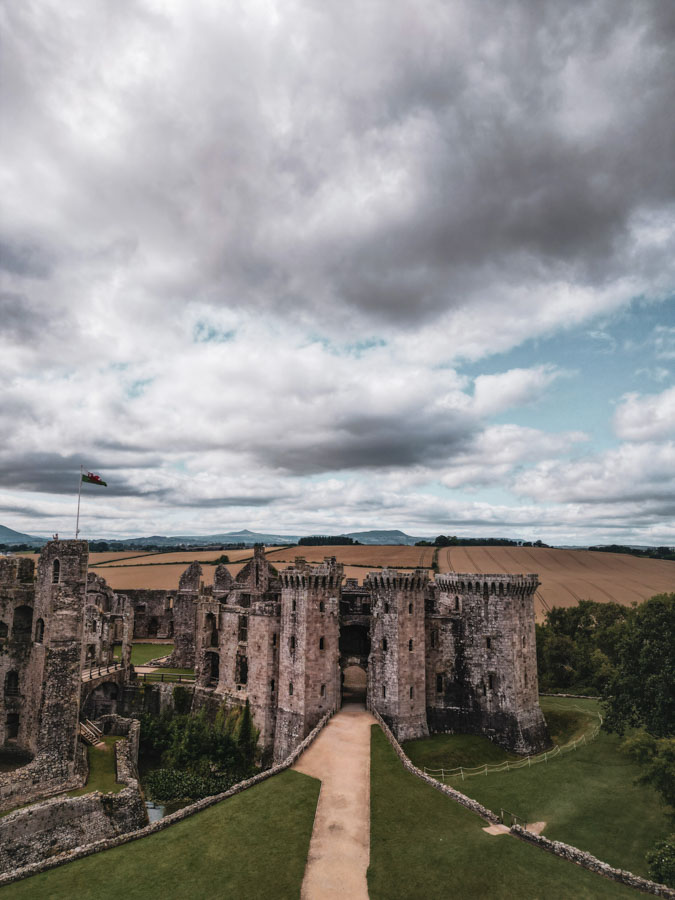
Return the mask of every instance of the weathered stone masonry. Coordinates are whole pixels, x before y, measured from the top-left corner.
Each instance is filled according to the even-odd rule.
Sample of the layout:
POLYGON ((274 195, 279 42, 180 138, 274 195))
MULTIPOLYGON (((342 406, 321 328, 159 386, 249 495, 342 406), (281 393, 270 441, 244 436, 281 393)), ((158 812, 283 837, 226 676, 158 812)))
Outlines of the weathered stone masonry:
POLYGON ((538 584, 537 575, 440 575, 432 582, 424 570, 401 572, 389 569, 371 573, 360 586, 351 578, 343 585, 343 568, 331 557, 319 565, 310 565, 302 558, 278 573, 257 547, 252 561, 233 580, 224 566, 217 569, 213 589, 203 589, 199 564, 193 564, 182 577, 175 612, 176 651, 172 661, 184 664, 195 655, 199 703, 209 696, 228 705, 250 702, 262 748, 281 760, 306 736, 321 717, 341 705, 341 674, 353 664, 367 670, 369 707, 379 712, 401 741, 434 732, 483 733, 509 749, 529 754, 544 749, 550 742, 538 702, 533 598, 538 584))

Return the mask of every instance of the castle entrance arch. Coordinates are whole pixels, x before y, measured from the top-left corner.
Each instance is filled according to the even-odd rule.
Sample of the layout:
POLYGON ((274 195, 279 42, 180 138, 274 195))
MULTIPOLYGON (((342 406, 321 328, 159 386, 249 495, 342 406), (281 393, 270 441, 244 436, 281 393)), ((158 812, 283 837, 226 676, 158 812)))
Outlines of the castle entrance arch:
POLYGON ((364 624, 356 623, 341 626, 339 643, 340 657, 340 664, 342 675, 342 704, 351 702, 365 703, 367 690, 367 670, 370 647, 369 628, 364 624))

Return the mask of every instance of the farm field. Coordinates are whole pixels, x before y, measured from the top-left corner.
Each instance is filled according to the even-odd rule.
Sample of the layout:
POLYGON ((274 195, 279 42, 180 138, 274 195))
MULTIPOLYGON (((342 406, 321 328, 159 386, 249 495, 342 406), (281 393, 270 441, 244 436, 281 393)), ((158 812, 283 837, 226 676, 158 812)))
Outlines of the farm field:
MULTIPOLYGON (((125 559, 123 554, 120 559, 100 560, 95 558, 94 563, 97 568, 103 564, 129 566, 161 564, 163 565, 184 563, 187 565, 196 560, 201 563, 211 561, 225 555, 234 563, 250 559, 253 555, 253 548, 248 549, 197 551, 186 550, 177 552, 165 553, 150 553, 137 557, 129 556, 125 559)), ((92 560, 97 554, 91 554, 92 560)))
MULTIPOLYGON (((648 877, 645 853, 659 840, 664 839, 672 829, 664 806, 654 788, 635 784, 641 769, 620 751, 621 738, 601 731, 596 740, 547 763, 540 763, 532 767, 480 776, 448 779, 448 783, 498 813, 501 807, 529 821, 546 821, 544 833, 547 837, 574 845, 617 867, 648 877)), ((460 750, 464 747, 465 736, 438 735, 426 740, 406 742, 405 750, 417 765, 439 766, 443 757, 448 760, 445 765, 476 765, 494 760, 480 755, 485 751, 477 746, 472 760, 466 759, 454 763, 451 749, 454 737, 460 750)), ((573 701, 543 696, 540 701, 545 716, 565 727, 564 714, 580 707, 592 714, 598 710, 597 701, 573 701)), ((508 754, 483 739, 497 763, 508 754)), ((572 734, 559 734, 558 739, 567 740, 572 734)))
POLYGON ((327 546, 296 546, 292 548, 281 548, 267 554, 272 562, 293 562, 296 556, 302 556, 309 562, 318 563, 328 556, 335 556, 338 562, 348 565, 374 567, 390 566, 409 567, 413 568, 419 566, 430 568, 433 560, 434 547, 375 545, 329 545, 327 546))
POLYGON ((514 547, 453 547, 439 549, 438 562, 440 572, 499 574, 538 573, 541 584, 535 599, 535 614, 538 620, 542 619, 547 608, 575 606, 580 599, 604 602, 612 600, 624 605, 645 600, 657 593, 671 591, 675 588, 675 561, 645 559, 622 554, 558 549, 514 547))
POLYGON ((482 830, 485 824, 479 817, 406 771, 379 727, 374 724, 371 731, 371 847, 368 884, 370 900, 423 900, 440 900, 449 896, 533 900, 546 897, 555 900, 639 897, 637 891, 610 881, 538 848, 506 835, 492 836, 482 830))
MULTIPOLYGON (((143 565, 93 568, 92 570, 103 577, 113 590, 138 589, 177 590, 180 576, 187 569, 187 564, 169 564, 156 566, 143 565)), ((206 585, 213 583, 216 566, 202 564, 203 573, 202 579, 206 585)), ((234 577, 246 563, 235 563, 227 566, 234 577)))

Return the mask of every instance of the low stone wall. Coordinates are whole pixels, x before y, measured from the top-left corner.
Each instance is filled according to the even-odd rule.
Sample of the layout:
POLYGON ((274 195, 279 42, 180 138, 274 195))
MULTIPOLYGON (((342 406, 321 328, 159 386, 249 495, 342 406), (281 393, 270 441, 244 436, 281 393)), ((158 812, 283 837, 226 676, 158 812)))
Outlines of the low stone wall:
POLYGON ((59 797, 17 810, 0 819, 0 872, 5 873, 0 879, 0 883, 13 878, 13 872, 29 865, 37 865, 92 840, 106 840, 137 829, 147 824, 147 813, 140 789, 137 772, 137 760, 140 723, 113 716, 118 731, 112 733, 124 733, 128 736, 115 744, 117 780, 127 786, 117 794, 105 794, 94 792, 73 798, 59 797))
POLYGON ((599 701, 603 698, 599 696, 589 695, 584 695, 564 693, 558 693, 540 692, 538 696, 547 697, 558 697, 574 699, 594 700, 599 701))
POLYGON ((310 745, 334 713, 330 711, 317 725, 298 747, 282 762, 254 776, 235 785, 226 792, 202 799, 169 815, 158 821, 126 833, 99 839, 77 846, 65 852, 60 852, 36 862, 24 865, 0 875, 0 886, 47 870, 71 861, 150 835, 245 790, 289 768, 310 745))
POLYGON ((542 835, 537 835, 514 824, 511 829, 511 833, 523 840, 536 845, 576 864, 611 879, 656 896, 667 898, 675 900, 675 890, 648 880, 624 870, 617 869, 605 863, 588 853, 565 843, 550 840, 542 835))
POLYGON ((68 790, 76 789, 85 785, 88 769, 86 759, 86 748, 78 743, 74 768, 57 753, 41 753, 26 765, 13 771, 0 775, 0 812, 29 803, 39 801, 68 790))
POLYGON ((478 815, 491 824, 497 824, 501 821, 491 810, 453 788, 438 781, 425 773, 414 765, 405 753, 390 729, 377 711, 371 707, 370 711, 379 724, 398 756, 405 769, 437 790, 448 795, 454 800, 478 815))
MULTIPOLYGON (((586 852, 567 844, 550 840, 542 835, 537 835, 514 824, 510 830, 513 835, 521 839, 537 845, 561 857, 599 874, 656 896, 675 900, 675 891, 667 887, 648 880, 624 870, 615 869, 586 852)), ((391 731, 376 710, 370 709, 372 715, 376 718, 384 733, 399 757, 405 769, 458 802, 492 824, 500 824, 500 819, 493 812, 460 792, 441 783, 427 775, 410 761, 391 731)))

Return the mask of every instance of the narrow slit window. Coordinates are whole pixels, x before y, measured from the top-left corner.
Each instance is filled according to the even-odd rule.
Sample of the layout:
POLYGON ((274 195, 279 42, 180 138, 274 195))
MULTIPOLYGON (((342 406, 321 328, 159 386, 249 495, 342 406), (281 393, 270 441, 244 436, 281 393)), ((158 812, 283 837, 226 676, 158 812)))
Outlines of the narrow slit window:
POLYGON ((319 640, 319 650, 323 651, 325 648, 325 640, 323 636, 321 636, 319 640))
POLYGON ((436 692, 438 693, 442 693, 443 691, 443 675, 441 674, 437 674, 436 679, 436 692))
POLYGON ((321 684, 320 692, 320 696, 323 697, 327 696, 326 695, 326 686, 325 684, 321 684))
POLYGON ((408 643, 408 647, 409 651, 412 651, 413 649, 413 641, 411 638, 408 643))

